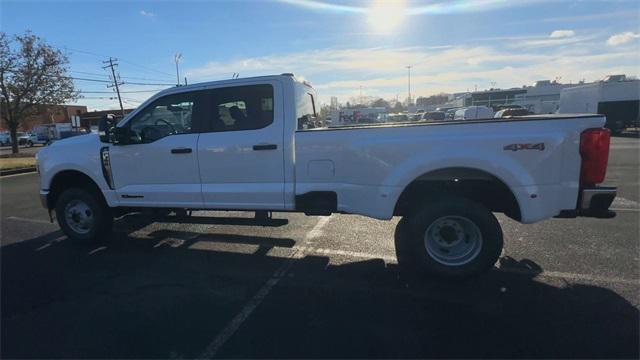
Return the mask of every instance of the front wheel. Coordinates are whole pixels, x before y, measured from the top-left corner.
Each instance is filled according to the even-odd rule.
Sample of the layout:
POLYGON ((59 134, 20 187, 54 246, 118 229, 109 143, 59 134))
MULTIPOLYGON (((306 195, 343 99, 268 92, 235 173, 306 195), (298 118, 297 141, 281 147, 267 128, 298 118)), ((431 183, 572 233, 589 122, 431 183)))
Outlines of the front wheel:
POLYGON ((69 188, 61 193, 56 203, 56 216, 59 224, 64 233, 70 238, 74 240, 90 240, 100 238, 109 234, 113 223, 113 217, 108 207, 99 194, 84 188, 69 188))
POLYGON ((396 229, 395 243, 398 262, 402 270, 412 273, 427 273, 449 278, 454 277, 466 277, 479 274, 492 268, 500 255, 503 245, 503 236, 501 228, 497 220, 490 210, 478 203, 464 198, 451 198, 438 200, 425 206, 414 214, 403 218, 399 223, 396 229))

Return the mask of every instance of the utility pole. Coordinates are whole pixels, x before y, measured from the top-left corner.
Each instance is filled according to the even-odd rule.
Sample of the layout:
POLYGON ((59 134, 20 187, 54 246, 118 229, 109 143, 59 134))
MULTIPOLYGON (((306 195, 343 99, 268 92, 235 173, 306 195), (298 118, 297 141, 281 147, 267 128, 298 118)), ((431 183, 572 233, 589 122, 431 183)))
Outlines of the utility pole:
POLYGON ((176 66, 177 85, 178 86, 180 86, 179 66, 178 64, 182 57, 182 54, 178 52, 174 55, 174 59, 176 66))
POLYGON ((125 84, 121 80, 119 74, 116 76, 115 68, 119 65, 116 63, 117 59, 110 57, 109 56, 109 60, 102 62, 109 65, 103 66, 103 69, 110 68, 112 76, 111 77, 113 84, 106 87, 110 88, 115 87, 121 111, 124 118, 125 114, 119 90, 119 85, 125 84))
POLYGON ((359 88, 359 102, 362 106, 362 85, 360 85, 359 88))
POLYGON ((406 67, 408 70, 408 101, 407 106, 411 105, 411 82, 410 84, 411 68, 414 66, 406 66, 406 67))

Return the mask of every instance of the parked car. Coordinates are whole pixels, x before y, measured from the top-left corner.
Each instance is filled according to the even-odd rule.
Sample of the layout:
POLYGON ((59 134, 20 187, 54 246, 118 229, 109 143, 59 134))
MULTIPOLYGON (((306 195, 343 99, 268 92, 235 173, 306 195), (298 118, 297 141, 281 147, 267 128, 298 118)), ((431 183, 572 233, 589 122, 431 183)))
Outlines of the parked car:
POLYGON ((9 133, 0 133, 0 146, 6 146, 11 145, 11 137, 9 133))
POLYGON ((37 144, 42 145, 44 145, 48 143, 48 139, 44 138, 41 137, 33 133, 26 133, 24 134, 18 138, 19 144, 20 145, 24 145, 30 147, 32 147, 37 144))
POLYGON ((446 110, 444 110, 445 114, 445 119, 448 120, 453 120, 455 116, 455 112, 460 109, 462 108, 460 107, 453 107, 455 108, 450 108, 446 110))
POLYGON ((432 111, 430 112, 425 112, 422 116, 422 120, 427 121, 444 121, 445 119, 445 112, 441 111, 432 111))
POLYGON ((422 117, 422 113, 416 113, 414 114, 409 114, 408 117, 410 121, 420 121, 422 117))
POLYGON ((460 120, 481 119, 488 119, 494 117, 494 113, 492 109, 488 107, 484 106, 470 106, 468 107, 462 108, 456 111, 454 116, 454 120, 460 120))
POLYGON ((355 214, 386 220, 402 215, 395 234, 397 259, 402 272, 436 274, 443 277, 466 277, 491 269, 504 247, 501 227, 493 212, 503 213, 525 225, 553 217, 610 216, 609 208, 616 194, 615 187, 599 187, 606 175, 610 134, 603 115, 542 115, 529 121, 493 118, 464 123, 453 122, 435 126, 426 122, 305 129, 298 127, 299 119, 316 119, 316 92, 309 84, 286 74, 282 75, 219 81, 172 88, 157 93, 116 125, 107 118, 101 122, 100 133, 61 140, 38 152, 40 198, 44 207, 53 213, 65 235, 77 241, 88 241, 108 233, 115 215, 146 208, 256 211, 266 217, 272 211, 301 212, 308 215, 355 214), (220 107, 228 107, 230 116, 224 123, 218 115, 220 107), (194 104, 188 108, 175 105, 186 103, 194 104))
POLYGON ((19 146, 23 146, 26 145, 27 141, 27 140, 25 137, 25 133, 23 132, 17 132, 16 135, 17 141, 19 146))
POLYGON ((495 113, 494 118, 499 118, 517 116, 523 116, 532 115, 533 113, 523 108, 505 108, 500 110, 495 113))
POLYGON ((400 114, 389 114, 388 117, 388 121, 391 122, 405 122, 409 121, 409 118, 407 114, 403 114, 399 113, 400 114))

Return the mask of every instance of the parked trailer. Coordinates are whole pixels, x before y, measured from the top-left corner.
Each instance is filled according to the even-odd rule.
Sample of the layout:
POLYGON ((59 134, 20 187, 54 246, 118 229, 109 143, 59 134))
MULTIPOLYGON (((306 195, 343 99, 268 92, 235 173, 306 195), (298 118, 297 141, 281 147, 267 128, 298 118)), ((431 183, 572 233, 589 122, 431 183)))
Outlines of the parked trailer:
POLYGON ((561 91, 559 113, 594 113, 605 115, 607 120, 605 126, 617 134, 627 128, 634 127, 640 127, 640 80, 634 79, 628 79, 623 75, 616 75, 614 76, 609 76, 602 81, 564 89, 561 91))

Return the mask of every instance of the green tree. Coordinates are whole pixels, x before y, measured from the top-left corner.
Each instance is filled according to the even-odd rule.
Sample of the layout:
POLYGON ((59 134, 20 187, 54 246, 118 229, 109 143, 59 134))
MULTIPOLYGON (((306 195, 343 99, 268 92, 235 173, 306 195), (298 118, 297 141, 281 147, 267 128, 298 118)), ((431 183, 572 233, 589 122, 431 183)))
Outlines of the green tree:
POLYGON ((0 113, 11 135, 13 154, 18 152, 17 130, 25 118, 36 112, 45 105, 52 105, 63 104, 77 98, 78 94, 75 89, 73 81, 67 74, 69 61, 67 55, 61 51, 45 43, 43 39, 28 31, 22 35, 16 35, 11 38, 3 32, 0 32, 0 113))
POLYGON ((324 105, 320 107, 319 117, 321 120, 325 120, 329 115, 330 117, 330 108, 328 105, 324 105))
POLYGON ((372 102, 371 106, 374 107, 383 107, 388 110, 391 108, 389 102, 381 98, 378 99, 372 102))
POLYGON ((396 102, 392 109, 393 112, 398 113, 402 112, 404 109, 404 108, 401 102, 397 101, 399 102, 396 102))

